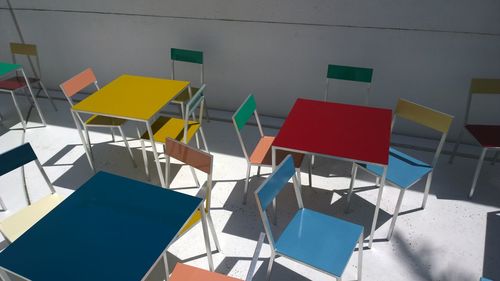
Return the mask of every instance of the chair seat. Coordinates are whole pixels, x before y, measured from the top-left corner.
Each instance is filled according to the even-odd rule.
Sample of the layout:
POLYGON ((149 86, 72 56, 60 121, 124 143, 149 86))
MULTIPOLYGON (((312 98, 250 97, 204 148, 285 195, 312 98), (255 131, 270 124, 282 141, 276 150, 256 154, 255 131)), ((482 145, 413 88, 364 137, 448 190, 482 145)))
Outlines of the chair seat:
POLYGON ((338 277, 342 276, 344 270, 363 231, 363 227, 337 218, 304 208, 297 211, 295 215, 276 242, 276 252, 334 275, 338 277))
POLYGON ((105 127, 114 126, 120 126, 126 122, 128 120, 123 119, 110 117, 98 115, 94 115, 84 122, 88 126, 107 126, 105 127))
MULTIPOLYGON (((0 89, 3 89, 12 91, 26 87, 26 82, 23 76, 15 76, 4 80, 0 80, 0 89)), ((30 84, 32 84, 40 81, 38 78, 28 77, 30 84)))
MULTIPOLYGON (((389 151, 389 162, 386 180, 400 187, 405 189, 410 187, 420 179, 433 170, 432 167, 425 163, 391 147, 389 151)), ((379 176, 381 176, 383 172, 383 168, 381 166, 368 164, 359 164, 369 171, 379 176)))
MULTIPOLYGON (((190 89, 186 88, 178 95, 175 98, 172 102, 177 103, 182 103, 186 104, 190 99, 189 90, 190 89)), ((191 88, 191 92, 193 96, 199 89, 200 88, 192 87, 191 88)))
POLYGON ((0 230, 5 237, 11 242, 15 241, 18 238, 47 214, 59 204, 63 201, 62 197, 56 193, 45 197, 42 199, 28 206, 9 217, 0 222, 0 230))
POLYGON ((170 277, 169 281, 242 281, 242 280, 220 274, 221 273, 212 272, 208 271, 195 267, 179 263, 177 263, 170 277))
MULTIPOLYGON (((270 136, 262 136, 252 153, 250 157, 250 163, 256 165, 265 165, 272 166, 272 144, 275 138, 270 136)), ((294 164, 296 168, 300 167, 304 158, 304 154, 300 153, 291 153, 294 160, 294 164)), ((278 165, 290 152, 285 151, 281 150, 277 150, 276 157, 276 164, 278 165)))
POLYGON ((479 125, 469 124, 465 126, 465 127, 475 139, 479 142, 482 147, 500 147, 500 125, 479 125))
MULTIPOLYGON (((184 135, 184 120, 177 118, 162 116, 160 116, 152 125, 153 139, 154 137, 155 142, 164 143, 167 137, 171 138, 178 141, 183 141, 184 135)), ((200 127, 200 122, 190 121, 188 123, 187 142, 189 142, 198 130, 200 127)), ((146 132, 140 137, 149 140, 149 136, 148 132, 146 132)))

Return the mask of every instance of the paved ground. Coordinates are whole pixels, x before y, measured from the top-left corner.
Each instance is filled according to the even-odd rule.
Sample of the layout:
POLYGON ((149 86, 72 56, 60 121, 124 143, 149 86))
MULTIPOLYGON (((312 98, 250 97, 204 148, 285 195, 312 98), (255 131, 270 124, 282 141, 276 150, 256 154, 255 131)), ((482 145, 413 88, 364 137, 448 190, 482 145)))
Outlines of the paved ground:
MULTIPOLYGON (((500 281, 500 163, 494 166, 485 163, 474 198, 468 201, 467 196, 476 160, 468 157, 457 157, 453 166, 447 163, 448 155, 442 155, 435 173, 426 210, 419 210, 423 193, 423 183, 419 183, 406 193, 393 238, 389 242, 385 238, 399 191, 392 187, 385 188, 373 249, 364 252, 363 280, 399 281, 404 280, 476 280, 483 275, 500 281)), ((214 255, 216 271, 236 277, 245 277, 259 233, 263 230, 254 199, 250 196, 248 205, 241 204, 246 164, 227 112, 210 111, 214 120, 204 125, 210 150, 214 155, 214 184, 212 213, 223 251, 214 255)), ((91 171, 70 115, 67 103, 63 100, 56 101, 59 111, 54 113, 46 99, 40 100, 49 125, 42 128, 34 111, 31 115, 26 134, 22 131, 10 97, 0 94, 0 111, 6 120, 0 124, 0 153, 25 142, 30 142, 58 192, 67 196, 93 175, 91 171)), ((377 192, 373 185, 374 178, 362 172, 356 185, 359 189, 354 196, 351 213, 344 215, 345 193, 349 184, 351 164, 344 162, 318 158, 313 173, 313 187, 303 186, 304 206, 329 214, 334 215, 365 226, 368 235, 377 192)), ((93 131, 90 136, 93 141, 97 168, 141 180, 146 181, 139 142, 134 139, 130 141, 139 166, 133 169, 122 141, 112 143, 108 131, 93 131)), ((174 244, 169 250, 169 264, 172 269, 176 261, 208 268, 203 244, 201 227, 197 226, 174 244)), ((330 277, 283 258, 278 258, 273 269, 272 280, 335 280, 330 277)), ((0 177, 0 194, 10 210, 0 214, 0 218, 6 217, 25 205, 19 170, 0 177)), ((436 146, 436 141, 396 136, 392 140, 397 144, 412 148, 400 148, 421 159, 430 161, 432 155, 427 149, 436 146)), ((291 187, 279 197, 279 221, 274 230, 279 233, 296 208, 291 187)), ((196 189, 188 169, 180 165, 176 165, 172 187, 181 192, 196 194, 196 189)), ((31 195, 37 199, 48 191, 33 166, 25 170, 31 195)), ((263 280, 270 252, 266 243, 261 253, 255 280, 263 280)), ((342 280, 356 280, 357 253, 354 253, 342 280)), ((249 126, 244 130, 249 143, 255 143, 257 134, 256 127, 249 126)), ((252 194, 264 178, 254 176, 249 185, 252 194)), ((135 138, 133 122, 128 122, 125 130, 129 138, 135 138)), ((161 265, 147 280, 162 280, 161 265)), ((473 146, 462 146, 464 152, 478 155, 479 149, 473 146)), ((264 124, 278 126, 283 120, 264 118, 264 124)), ((25 113, 28 108, 26 99, 19 97, 25 113)), ((149 170, 156 171, 150 151, 149 170)), ((275 135, 277 130, 265 128, 266 134, 275 135)), ((308 184, 305 169, 303 169, 303 184, 308 184)), ((154 172, 152 183, 160 184, 154 172)), ((271 170, 263 169, 264 177, 271 170)), ((445 151, 451 149, 448 143, 445 151)))

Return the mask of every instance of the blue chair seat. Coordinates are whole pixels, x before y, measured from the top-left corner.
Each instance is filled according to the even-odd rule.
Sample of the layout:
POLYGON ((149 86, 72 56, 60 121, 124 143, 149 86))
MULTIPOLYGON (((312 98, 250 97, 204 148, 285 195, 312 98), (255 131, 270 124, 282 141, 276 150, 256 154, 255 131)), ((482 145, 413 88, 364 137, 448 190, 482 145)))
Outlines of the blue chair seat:
MULTIPOLYGON (((406 189, 410 187, 425 175, 432 171, 432 167, 429 165, 391 147, 389 153, 389 162, 387 176, 386 180, 402 188, 406 189)), ((381 176, 383 172, 383 168, 377 165, 363 164, 359 164, 364 168, 373 173, 381 176)))
POLYGON ((276 249, 278 253, 299 261, 336 276, 341 276, 363 231, 363 227, 346 221, 304 208, 299 210, 278 239, 276 243, 276 249))

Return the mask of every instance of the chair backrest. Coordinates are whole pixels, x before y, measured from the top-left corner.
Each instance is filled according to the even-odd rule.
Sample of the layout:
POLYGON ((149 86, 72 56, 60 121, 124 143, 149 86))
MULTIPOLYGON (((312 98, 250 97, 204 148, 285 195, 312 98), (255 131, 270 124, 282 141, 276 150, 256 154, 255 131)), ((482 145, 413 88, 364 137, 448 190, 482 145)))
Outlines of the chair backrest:
POLYGON ((189 121, 191 120, 199 123, 200 127, 203 119, 204 109, 204 95, 203 93, 205 89, 204 83, 198 90, 191 98, 186 105, 186 113, 184 117, 184 137, 183 139, 186 144, 187 138, 189 125, 189 121), (198 118, 195 112, 199 107, 198 118))
POLYGON ((71 78, 59 85, 64 94, 67 98, 71 105, 73 105, 72 97, 79 92, 93 83, 98 91, 99 87, 97 83, 96 77, 91 68, 88 68, 83 71, 79 73, 71 78))
POLYGON ((328 97, 329 79, 353 81, 354 82, 368 83, 367 94, 366 92, 365 102, 367 103, 368 98, 369 86, 372 81, 373 70, 372 68, 352 67, 354 66, 337 65, 329 64, 328 67, 327 72, 326 87, 324 100, 327 101, 328 97))
MULTIPOLYGON (((206 204, 205 206, 208 211, 210 207, 210 202, 212 183, 213 160, 213 156, 208 153, 195 148, 191 147, 186 144, 170 138, 166 138, 164 148, 167 164, 165 176, 166 177, 165 181, 168 187, 169 181, 169 174, 170 158, 173 158, 201 171, 207 174, 206 195, 205 193, 206 204)), ((193 177, 197 177, 196 176, 193 172, 193 177)), ((197 182, 199 181, 195 179, 197 182)))
POLYGON ((468 99, 467 100, 464 122, 465 125, 468 121, 473 94, 475 97, 479 94, 489 94, 487 95, 496 94, 500 94, 500 79, 491 79, 477 78, 473 78, 470 83, 468 99))
POLYGON ((253 114, 255 117, 260 134, 261 137, 264 136, 262 128, 258 114, 256 108, 256 104, 254 96, 250 94, 233 115, 232 118, 243 152, 246 159, 249 160, 249 157, 241 135, 241 131, 246 124, 247 124, 253 114))
MULTIPOLYGON (((33 161, 35 162, 43 177, 52 193, 55 193, 55 189, 50 181, 37 157, 30 144, 31 143, 26 143, 17 147, 5 152, 0 155, 0 176, 23 166, 33 161)), ((30 203, 29 195, 30 194, 26 194, 26 195, 30 203)))
POLYGON ((176 79, 175 76, 175 63, 176 61, 188 63, 199 64, 201 73, 200 78, 200 83, 203 84, 204 82, 204 67, 203 52, 199 51, 175 48, 171 48, 170 56, 171 58, 171 63, 172 79, 176 79))
POLYGON ((10 49, 13 63, 17 64, 16 55, 22 55, 27 56, 29 62, 33 70, 33 73, 36 78, 40 78, 41 80, 41 71, 39 59, 38 57, 37 46, 33 44, 17 43, 11 42, 10 45, 10 49), (31 57, 35 57, 36 65, 36 70, 31 60, 31 57))
POLYGON ((300 190, 297 184, 298 183, 295 172, 295 167, 292 155, 288 155, 265 181, 261 185, 255 192, 255 195, 259 212, 260 212, 266 234, 271 245, 274 247, 274 241, 266 211, 266 210, 269 205, 285 187, 290 179, 292 178, 298 205, 300 209, 304 207, 301 195, 300 190))
POLYGON ((403 118, 416 123, 427 127, 437 131, 442 134, 440 142, 436 151, 434 159, 431 165, 434 167, 444 144, 445 139, 450 127, 454 117, 450 115, 430 108, 404 99, 399 99, 395 111, 392 126, 394 126, 396 119, 396 117, 403 118))

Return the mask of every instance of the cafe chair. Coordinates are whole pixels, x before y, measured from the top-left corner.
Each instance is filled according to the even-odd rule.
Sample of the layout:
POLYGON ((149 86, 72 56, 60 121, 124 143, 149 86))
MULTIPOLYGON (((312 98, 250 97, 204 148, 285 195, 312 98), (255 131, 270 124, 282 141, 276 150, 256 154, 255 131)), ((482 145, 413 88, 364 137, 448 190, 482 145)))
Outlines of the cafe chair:
MULTIPOLYGON (((445 141, 448 131, 453 119, 453 116, 432 109, 409 101, 404 99, 399 99, 397 104, 392 122, 391 129, 394 127, 397 118, 402 118, 426 127, 441 133, 440 141, 434 154, 432 162, 428 164, 402 152, 390 147, 389 152, 389 158, 386 178, 386 182, 400 189, 399 195, 390 227, 387 239, 390 241, 399 212, 405 191, 424 178, 426 178, 425 189, 421 209, 425 208, 433 174, 433 170, 437 163, 445 141)), ((376 177, 376 184, 379 185, 381 177, 383 173, 383 167, 377 165, 369 164, 353 163, 352 174, 347 201, 347 205, 346 210, 348 210, 358 169, 361 168, 376 177)))
POLYGON ((362 83, 366 83, 365 105, 369 104, 368 103, 368 98, 371 86, 373 70, 372 68, 366 68, 349 66, 329 64, 327 71, 326 86, 325 90, 324 101, 328 101, 329 90, 329 86, 330 80, 345 80, 349 81, 362 83))
POLYGON ((277 256, 284 256, 300 263, 311 267, 340 279, 348 263, 357 244, 358 248, 358 280, 362 279, 363 228, 363 227, 304 207, 295 171, 293 159, 289 154, 276 169, 255 192, 258 208, 271 249, 271 255, 267 271, 267 280, 269 280, 273 263, 277 256), (276 240, 274 238, 266 210, 270 204, 287 185, 291 177, 293 181, 293 185, 299 209, 276 240))
MULTIPOLYGON (((171 62, 171 77, 174 81, 176 79, 175 68, 176 62, 179 62, 191 64, 195 64, 199 65, 200 69, 200 79, 199 83, 200 87, 205 84, 204 79, 204 63, 203 52, 199 51, 175 48, 171 48, 170 52, 171 62)), ((185 111, 185 106, 191 98, 193 93, 195 93, 200 89, 197 87, 188 87, 175 98, 171 103, 179 104, 180 106, 182 116, 184 117, 185 111)), ((206 118, 209 122, 209 117, 207 105, 205 99, 206 114, 206 118)))
POLYGON ((492 150, 497 150, 492 161, 492 165, 496 162, 500 148, 500 125, 474 124, 469 123, 469 117, 472 99, 472 97, 478 97, 480 94, 485 95, 489 95, 500 94, 500 79, 471 79, 470 86, 466 106, 464 121, 448 163, 452 163, 456 154, 462 138, 463 136, 464 128, 468 131, 482 148, 478 163, 477 163, 469 194, 469 198, 473 196, 482 165, 487 151, 492 150))
MULTIPOLYGON (((243 281, 243 280, 223 275, 223 274, 212 272, 192 266, 180 263, 177 263, 170 277, 169 281, 236 281, 243 281)), ((259 239, 248 271, 246 276, 245 281, 251 281, 255 270, 260 252, 264 241, 265 235, 264 233, 260 233, 259 239)))
MULTIPOLYGON (((91 145, 91 142, 88 130, 89 127, 98 127, 104 128, 106 127, 110 129, 113 142, 115 142, 115 137, 113 131, 114 128, 118 129, 129 153, 130 158, 134 167, 137 167, 127 139, 123 133, 122 126, 126 121, 125 119, 118 118, 99 115, 98 114, 92 115, 84 121, 78 112, 74 113, 84 129, 86 137, 86 141, 88 145, 92 159, 94 158, 91 145)), ((88 68, 59 85, 61 89, 68 101, 71 107, 74 105, 73 97, 82 90, 93 84, 96 90, 100 89, 94 73, 91 68, 88 68)), ((116 106, 113 104, 109 104, 109 106, 116 106)))
MULTIPOLYGON (((170 138, 166 138, 164 146, 164 151, 166 159, 165 176, 166 187, 170 189, 170 169, 171 157, 188 165, 189 165, 197 186, 200 187, 198 196, 204 199, 205 205, 204 211, 207 219, 211 234, 215 243, 217 250, 221 252, 220 246, 210 212, 212 184, 213 166, 213 156, 206 152, 190 147, 186 144, 170 138), (207 179, 204 185, 201 186, 194 170, 196 169, 207 174, 207 179)), ((191 217, 184 227, 178 234, 177 239, 181 236, 195 225, 203 218, 199 208, 191 217)))
MULTIPOLYGON (((0 155, 0 176, 21 167, 22 180, 28 205, 22 209, 16 212, 12 215, 0 221, 0 231, 8 242, 12 243, 59 204, 64 199, 57 194, 54 188, 37 157, 29 143, 25 143, 0 155), (32 161, 36 164, 50 190, 50 194, 35 202, 31 200, 25 177, 24 166, 32 161)), ((0 204, 3 210, 6 210, 6 206, 0 198, 0 204)))
MULTIPOLYGON (((171 138, 188 144, 195 135, 197 147, 200 148, 198 133, 200 133, 205 150, 208 152, 208 148, 204 132, 203 131, 202 124, 204 112, 204 95, 205 85, 202 85, 189 101, 186 105, 186 111, 183 118, 178 118, 166 116, 159 116, 155 122, 151 126, 153 134, 153 138, 155 142, 164 144, 167 138, 171 138), (198 109, 198 116, 195 114, 198 109)), ((149 176, 147 161, 147 154, 145 149, 144 140, 150 140, 149 133, 146 131, 140 136, 144 162, 146 173, 149 176)))
MULTIPOLYGON (((257 111, 254 97, 251 93, 244 102, 232 116, 233 123, 244 155, 247 162, 247 167, 243 200, 243 204, 246 204, 247 198, 248 187, 251 169, 252 165, 258 167, 257 175, 260 175, 260 167, 272 167, 272 144, 274 140, 274 137, 264 135, 263 131, 257 111), (250 155, 248 152, 242 137, 241 132, 252 116, 254 115, 260 135, 260 139, 250 155)), ((300 168, 305 155, 301 153, 292 153, 295 165, 298 175, 300 175, 300 168)), ((289 152, 286 152, 278 149, 276 152, 277 159, 276 160, 277 163, 281 162, 289 152)), ((309 181, 311 181, 311 172, 309 168, 309 181)))

